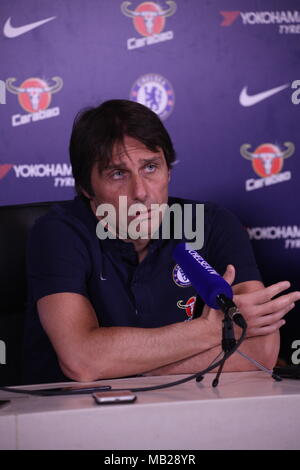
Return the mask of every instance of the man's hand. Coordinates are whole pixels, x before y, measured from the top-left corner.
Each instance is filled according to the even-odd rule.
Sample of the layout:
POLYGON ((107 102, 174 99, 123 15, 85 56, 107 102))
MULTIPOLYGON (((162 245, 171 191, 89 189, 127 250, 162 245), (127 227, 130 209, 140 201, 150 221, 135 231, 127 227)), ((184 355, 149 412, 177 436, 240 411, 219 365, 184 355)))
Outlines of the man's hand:
MULTIPOLYGON (((235 294, 233 300, 248 324, 247 333, 246 337, 265 335, 273 333, 286 323, 283 318, 288 312, 294 308, 296 301, 300 299, 300 292, 296 291, 283 295, 274 299, 272 298, 290 287, 289 281, 282 281, 267 287, 260 287, 256 290, 248 293, 235 294)), ((233 283, 235 276, 235 267, 229 264, 223 277, 229 284, 233 283)), ((214 314, 208 306, 204 306, 203 315, 208 318, 214 314)))
MULTIPOLYGON (((279 350, 279 329, 284 323, 283 316, 294 307, 294 302, 300 299, 300 292, 293 292, 271 300, 275 296, 290 287, 289 282, 283 281, 265 288, 260 281, 248 281, 233 286, 234 295, 233 300, 240 309, 248 325, 247 338, 239 348, 242 352, 264 364, 267 368, 272 369, 276 362, 279 350)), ((149 372, 144 375, 181 374, 194 373, 207 367, 220 351, 220 346, 218 346, 189 358, 149 372)), ((223 312, 213 309, 205 305, 202 315, 199 319, 208 323, 212 330, 216 330, 221 343, 223 312)), ((235 353, 225 362, 224 371, 241 371, 256 370, 252 363, 235 353)), ((223 277, 230 284, 234 283, 235 273, 235 267, 229 264, 223 277)), ((241 330, 238 326, 234 326, 237 338, 241 336, 241 330)), ((195 319, 192 323, 199 320, 195 319)))

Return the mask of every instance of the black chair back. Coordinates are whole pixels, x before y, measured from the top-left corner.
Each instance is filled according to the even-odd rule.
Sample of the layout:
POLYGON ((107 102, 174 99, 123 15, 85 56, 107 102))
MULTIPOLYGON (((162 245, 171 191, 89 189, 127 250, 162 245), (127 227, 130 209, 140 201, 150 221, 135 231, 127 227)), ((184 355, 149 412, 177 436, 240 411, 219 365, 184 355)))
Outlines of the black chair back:
POLYGON ((0 206, 0 303, 0 385, 13 385, 20 384, 21 378, 21 362, 24 316, 26 308, 27 289, 26 274, 26 256, 28 236, 30 230, 38 218, 48 212, 49 208, 54 204, 64 205, 67 201, 47 202, 17 205, 7 206, 0 206))

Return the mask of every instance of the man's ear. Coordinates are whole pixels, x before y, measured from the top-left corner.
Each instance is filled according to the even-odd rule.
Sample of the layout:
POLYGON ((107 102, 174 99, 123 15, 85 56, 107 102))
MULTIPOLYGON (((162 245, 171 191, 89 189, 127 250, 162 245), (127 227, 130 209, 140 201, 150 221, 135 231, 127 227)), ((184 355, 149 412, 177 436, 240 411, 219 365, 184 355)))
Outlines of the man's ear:
POLYGON ((90 200, 92 200, 92 196, 91 195, 87 193, 87 191, 80 187, 80 190, 85 197, 90 200))
POLYGON ((96 197, 91 196, 87 191, 81 188, 81 191, 84 196, 89 200, 90 206, 95 215, 96 215, 97 209, 97 204, 95 198, 96 197))

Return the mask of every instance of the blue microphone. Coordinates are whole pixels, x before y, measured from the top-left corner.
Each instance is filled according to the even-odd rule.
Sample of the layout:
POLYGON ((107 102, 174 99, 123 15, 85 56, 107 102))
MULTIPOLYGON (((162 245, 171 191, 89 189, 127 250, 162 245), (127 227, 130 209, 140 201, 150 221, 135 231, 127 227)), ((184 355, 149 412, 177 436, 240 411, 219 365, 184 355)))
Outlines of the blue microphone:
POLYGON ((216 309, 221 309, 224 313, 228 313, 233 320, 241 327, 245 327, 245 321, 232 300, 233 298, 233 292, 231 287, 203 258, 198 252, 190 249, 188 243, 179 243, 174 250, 173 255, 176 262, 181 268, 199 295, 209 307, 216 309))

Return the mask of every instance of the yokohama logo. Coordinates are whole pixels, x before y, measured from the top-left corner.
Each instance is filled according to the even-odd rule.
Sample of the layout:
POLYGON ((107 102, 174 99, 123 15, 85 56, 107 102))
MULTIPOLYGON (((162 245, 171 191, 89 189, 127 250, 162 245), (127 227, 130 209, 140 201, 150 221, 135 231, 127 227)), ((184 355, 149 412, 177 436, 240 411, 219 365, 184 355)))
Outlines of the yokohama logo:
POLYGON ((13 168, 16 178, 26 178, 24 179, 33 178, 52 178, 54 187, 74 187, 74 179, 72 175, 72 169, 70 164, 64 163, 54 163, 50 164, 22 164, 18 165, 8 164, 4 164, 0 165, 0 180, 3 180, 12 168, 13 168))
POLYGON ((71 165, 65 163, 63 164, 47 164, 15 165, 14 170, 17 178, 22 177, 20 178, 35 177, 45 177, 68 176, 72 175, 71 165))
POLYGON ((221 26, 231 26, 240 14, 240 12, 238 11, 220 11, 220 13, 223 17, 223 22, 222 20, 221 26))
POLYGON ((280 226, 260 227, 256 227, 248 228, 248 233, 251 240, 272 240, 277 239, 296 238, 300 238, 300 226, 295 225, 291 226, 280 226))
POLYGON ((258 227, 253 227, 246 229, 248 230, 249 238, 256 241, 267 240, 282 240, 284 243, 284 249, 300 249, 300 226, 294 225, 288 226, 280 226, 258 227))
POLYGON ((12 164, 3 164, 1 165, 0 166, 0 180, 4 178, 9 171, 13 166, 12 164))
POLYGON ((223 17, 223 22, 222 20, 221 26, 231 26, 236 20, 240 16, 244 25, 272 24, 283 24, 287 25, 300 23, 300 11, 289 11, 260 11, 256 12, 250 11, 251 12, 229 11, 220 11, 220 13, 223 17))
POLYGON ((0 165, 0 179, 4 178, 12 167, 14 171, 17 178, 40 177, 53 177, 62 176, 60 177, 72 176, 72 172, 71 165, 66 163, 60 164, 55 164, 24 164, 18 165, 6 164, 0 165))

